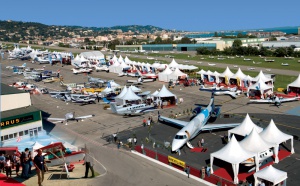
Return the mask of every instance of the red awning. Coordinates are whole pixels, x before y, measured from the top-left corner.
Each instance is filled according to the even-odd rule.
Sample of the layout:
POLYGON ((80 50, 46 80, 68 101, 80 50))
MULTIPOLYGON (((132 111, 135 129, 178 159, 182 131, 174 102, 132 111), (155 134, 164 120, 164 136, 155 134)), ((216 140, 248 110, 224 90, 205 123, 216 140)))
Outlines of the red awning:
POLYGON ((18 151, 18 147, 0 147, 0 151, 18 151))

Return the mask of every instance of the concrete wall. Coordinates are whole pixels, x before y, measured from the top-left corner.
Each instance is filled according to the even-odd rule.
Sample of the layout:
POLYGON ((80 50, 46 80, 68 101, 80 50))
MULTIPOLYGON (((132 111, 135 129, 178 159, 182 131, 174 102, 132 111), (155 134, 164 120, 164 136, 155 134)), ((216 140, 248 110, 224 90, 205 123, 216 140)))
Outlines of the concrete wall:
POLYGON ((20 93, 18 94, 1 95, 0 98, 1 96, 1 110, 2 112, 5 111, 19 108, 26 107, 31 105, 31 101, 30 94, 28 93, 20 93))

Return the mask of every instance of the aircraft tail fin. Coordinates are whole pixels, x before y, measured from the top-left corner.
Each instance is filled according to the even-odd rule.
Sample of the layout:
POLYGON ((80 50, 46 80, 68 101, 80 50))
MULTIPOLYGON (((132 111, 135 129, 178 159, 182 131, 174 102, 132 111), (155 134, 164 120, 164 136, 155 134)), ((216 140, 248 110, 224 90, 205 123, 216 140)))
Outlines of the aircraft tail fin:
POLYGON ((117 113, 117 108, 115 104, 116 103, 110 103, 110 107, 113 113, 117 113))
POLYGON ((26 63, 25 63, 21 66, 26 67, 26 63))

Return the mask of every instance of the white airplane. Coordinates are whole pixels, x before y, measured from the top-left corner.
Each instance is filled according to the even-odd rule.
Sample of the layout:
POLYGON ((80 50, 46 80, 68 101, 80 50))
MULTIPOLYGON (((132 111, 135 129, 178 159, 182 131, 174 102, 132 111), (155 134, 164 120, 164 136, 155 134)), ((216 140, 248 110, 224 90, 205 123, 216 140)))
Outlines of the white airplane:
POLYGON ((71 120, 76 120, 77 122, 84 119, 93 117, 96 115, 90 115, 75 117, 75 112, 71 112, 64 115, 66 116, 63 118, 49 118, 46 120, 51 121, 57 121, 63 123, 65 121, 67 122, 71 120))
POLYGON ((157 107, 155 106, 148 105, 144 104, 132 105, 116 106, 115 103, 110 102, 110 107, 113 113, 121 115, 126 115, 130 116, 135 115, 140 115, 156 110, 157 107))
POLYGON ((107 65, 102 65, 100 66, 94 66, 94 67, 96 71, 97 72, 101 71, 105 71, 108 72, 109 70, 109 69, 107 65))
POLYGON ((76 97, 72 94, 71 95, 71 101, 74 103, 89 104, 96 103, 96 98, 94 97, 92 97, 88 95, 84 95, 76 97))
POLYGON ((83 68, 77 69, 73 68, 72 71, 73 69, 73 74, 86 73, 91 73, 92 71, 92 69, 87 68, 83 68))
POLYGON ((147 59, 152 60, 156 59, 153 57, 147 57, 147 59))
POLYGON ((280 98, 277 96, 276 95, 275 99, 250 99, 248 103, 248 104, 251 103, 262 103, 273 104, 278 107, 282 105, 282 103, 286 102, 299 101, 300 97, 286 98, 280 98))
POLYGON ((217 64, 212 63, 208 63, 209 66, 215 66, 217 64))
POLYGON ((89 76, 88 77, 88 82, 93 83, 104 83, 107 81, 100 78, 96 78, 89 76))
POLYGON ((272 59, 266 59, 265 57, 264 61, 267 62, 274 62, 276 60, 272 59))
POLYGON ((6 66, 7 69, 22 69, 26 68, 26 63, 24 63, 20 66, 6 66))
POLYGON ((250 70, 255 70, 255 68, 253 67, 250 67, 246 69, 250 70))
POLYGON ((175 136, 172 143, 172 151, 177 151, 183 146, 184 146, 186 143, 189 148, 193 148, 193 147, 190 142, 190 140, 191 140, 197 136, 201 131, 210 131, 214 129, 231 128, 235 127, 239 125, 238 123, 234 124, 209 124, 207 125, 208 120, 213 121, 217 118, 220 113, 221 108, 220 107, 215 105, 214 102, 214 92, 218 90, 214 90, 213 89, 211 97, 210 102, 203 110, 201 107, 205 105, 199 105, 193 110, 194 115, 191 120, 190 122, 173 119, 159 115, 158 118, 161 121, 167 122, 174 125, 182 127, 182 128, 175 136))
POLYGON ((218 90, 214 92, 214 95, 218 95, 216 96, 223 95, 227 95, 231 97, 232 99, 236 99, 237 97, 238 96, 242 94, 242 91, 238 90, 236 87, 232 88, 224 89, 224 87, 220 86, 222 87, 215 87, 207 88, 202 85, 201 86, 200 90, 203 91, 207 91, 211 92, 213 89, 218 90))
POLYGON ((153 79, 144 79, 141 77, 140 77, 136 80, 127 80, 127 83, 131 83, 135 84, 140 85, 147 82, 152 82, 155 80, 153 79))
POLYGON ((251 61, 253 59, 248 58, 244 58, 244 61, 251 61))
POLYGON ((152 79, 156 80, 158 77, 158 75, 154 73, 147 73, 143 74, 138 70, 137 72, 140 77, 148 79, 152 79))

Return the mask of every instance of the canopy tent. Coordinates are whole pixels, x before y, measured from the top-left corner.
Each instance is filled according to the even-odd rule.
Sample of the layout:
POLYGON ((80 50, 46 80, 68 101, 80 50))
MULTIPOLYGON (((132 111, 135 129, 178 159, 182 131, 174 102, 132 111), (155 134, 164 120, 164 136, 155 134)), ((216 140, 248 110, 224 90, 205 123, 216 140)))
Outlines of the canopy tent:
POLYGON ((292 92, 299 95, 300 93, 300 74, 299 74, 297 79, 293 82, 287 85, 287 89, 289 93, 292 92))
POLYGON ((108 83, 107 81, 107 86, 110 88, 114 88, 112 89, 120 87, 120 85, 116 83, 112 80, 111 79, 108 83))
POLYGON ((117 105, 124 105, 129 102, 131 103, 134 102, 138 104, 141 100, 142 102, 142 98, 136 95, 131 88, 128 88, 125 94, 121 97, 117 97, 115 98, 117 105))
POLYGON ((175 69, 172 73, 167 76, 167 81, 174 80, 183 79, 187 77, 187 74, 186 74, 182 72, 177 68, 175 68, 175 69))
POLYGON ((111 60, 113 63, 117 63, 118 62, 118 58, 116 56, 115 54, 111 60))
POLYGON ((236 82, 236 85, 239 86, 240 86, 244 87, 243 82, 243 81, 247 76, 242 72, 240 68, 239 68, 237 72, 233 75, 230 77, 229 78, 229 79, 231 83, 229 84, 235 84, 232 82, 236 82))
POLYGON ((291 135, 286 134, 279 130, 272 119, 267 127, 259 134, 261 137, 263 139, 268 142, 272 143, 276 143, 278 145, 288 140, 291 140, 291 151, 292 155, 294 153, 293 140, 293 136, 291 135))
POLYGON ((104 54, 99 51, 90 51, 88 52, 84 52, 80 53, 80 56, 85 57, 83 58, 89 59, 93 58, 98 60, 103 59, 104 59, 104 54))
POLYGON ((172 73, 172 70, 171 69, 167 67, 163 72, 159 73, 158 74, 158 79, 159 81, 168 82, 168 75, 172 73))
POLYGON ((229 85, 229 78, 234 75, 231 71, 228 66, 227 66, 224 72, 219 75, 219 82, 221 83, 225 83, 223 84, 229 85))
POLYGON ((262 80, 264 79, 258 79, 258 81, 254 84, 249 87, 248 88, 248 93, 249 95, 254 94, 260 96, 261 98, 265 98, 263 97, 265 93, 271 94, 272 92, 273 94, 273 85, 270 86, 264 83, 266 82, 262 80))
POLYGON ((169 68, 176 68, 180 65, 175 61, 174 57, 172 61, 169 65, 169 68))
POLYGON ((109 66, 109 72, 116 73, 117 73, 118 69, 118 66, 121 64, 117 62, 115 63, 113 63, 113 64, 109 66))
POLYGON ((130 64, 131 61, 126 55, 124 60, 126 64, 130 64))
POLYGON ((123 63, 124 61, 123 57, 120 55, 118 59, 119 64, 120 63, 123 63))
POLYGON ((33 145, 32 144, 31 150, 34 151, 43 147, 45 146, 36 141, 33 145))
POLYGON ((127 70, 131 68, 131 67, 124 62, 121 62, 120 65, 116 66, 115 69, 116 74, 117 73, 121 73, 125 70, 127 70))
POLYGON ((104 94, 102 93, 106 94, 114 91, 112 90, 114 89, 107 87, 99 94, 102 95, 104 94))
POLYGON ((264 83, 267 83, 273 85, 273 79, 266 77, 262 71, 261 69, 259 73, 256 77, 255 76, 252 80, 252 83, 255 83, 259 81, 260 78, 264 83))
POLYGON ((151 94, 153 97, 157 95, 159 92, 156 90, 155 92, 151 94))
POLYGON ((214 157, 232 164, 232 166, 234 177, 234 182, 236 185, 239 181, 238 180, 239 164, 250 158, 254 158, 255 159, 256 171, 260 170, 259 169, 259 166, 258 157, 256 153, 252 152, 246 150, 239 144, 234 135, 233 135, 231 140, 228 144, 218 151, 215 152, 210 154, 210 159, 211 173, 213 173, 213 165, 214 157))
POLYGON ((160 100, 161 102, 162 103, 157 105, 159 105, 163 104, 166 105, 170 104, 171 105, 175 105, 177 100, 177 96, 168 90, 165 86, 164 84, 162 88, 159 92, 159 93, 154 96, 155 101, 156 100, 160 100))
POLYGON ((195 73, 200 74, 201 79, 203 80, 203 75, 207 72, 202 69, 199 71, 195 73))
POLYGON ((124 87, 119 95, 114 98, 119 98, 123 97, 126 93, 127 92, 127 88, 125 85, 124 87))
POLYGON ((141 92, 141 89, 136 87, 137 86, 132 85, 128 88, 132 89, 133 92, 137 93, 141 92))
POLYGON ((271 165, 255 173, 254 174, 255 186, 258 186, 259 184, 259 179, 265 180, 273 183, 273 185, 276 185, 284 181, 284 186, 287 184, 285 184, 287 177, 287 173, 283 171, 279 170, 275 168, 271 165))
POLYGON ((241 136, 245 136, 244 137, 250 134, 250 133, 253 129, 254 127, 259 134, 260 132, 264 129, 254 124, 250 117, 248 113, 247 114, 245 118, 242 122, 241 124, 236 127, 232 129, 228 130, 228 140, 230 140, 231 133, 232 134, 236 134, 241 136))
POLYGON ((278 163, 278 145, 274 143, 271 143, 266 141, 261 138, 256 130, 256 128, 253 128, 250 134, 239 143, 243 148, 251 152, 256 152, 259 158, 260 154, 270 149, 271 148, 273 148, 273 150, 275 157, 275 163, 278 163))

